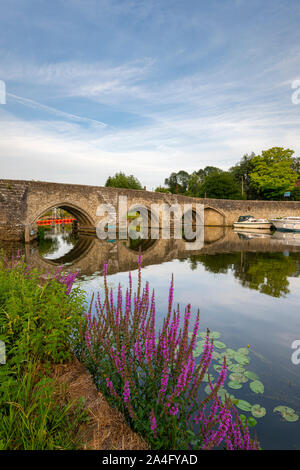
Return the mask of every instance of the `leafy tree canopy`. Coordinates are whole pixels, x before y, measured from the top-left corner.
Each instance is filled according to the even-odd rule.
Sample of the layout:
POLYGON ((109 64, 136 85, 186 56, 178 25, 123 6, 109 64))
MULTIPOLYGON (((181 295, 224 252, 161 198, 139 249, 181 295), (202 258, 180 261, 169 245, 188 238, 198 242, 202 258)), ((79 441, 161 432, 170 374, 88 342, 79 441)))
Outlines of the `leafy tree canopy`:
POLYGON ((221 172, 214 172, 207 176, 201 186, 198 195, 200 197, 204 197, 222 199, 240 199, 242 198, 240 186, 237 183, 233 176, 228 172, 223 171, 221 172))
POLYGON ((124 188, 131 189, 143 189, 141 184, 137 178, 136 178, 132 175, 127 176, 122 172, 118 172, 120 173, 116 173, 113 177, 108 177, 108 178, 105 184, 106 187, 124 188))
POLYGON ((298 178, 297 173, 292 168, 294 151, 289 149, 285 149, 281 147, 274 147, 261 153, 263 154, 252 158, 253 167, 253 171, 250 173, 251 183, 257 190, 264 199, 282 199, 285 191, 292 191, 298 178))
POLYGON ((165 183, 169 189, 171 193, 179 193, 184 194, 186 191, 188 186, 188 182, 190 177, 189 173, 183 170, 182 170, 177 173, 173 172, 174 173, 171 173, 170 177, 165 179, 165 183))

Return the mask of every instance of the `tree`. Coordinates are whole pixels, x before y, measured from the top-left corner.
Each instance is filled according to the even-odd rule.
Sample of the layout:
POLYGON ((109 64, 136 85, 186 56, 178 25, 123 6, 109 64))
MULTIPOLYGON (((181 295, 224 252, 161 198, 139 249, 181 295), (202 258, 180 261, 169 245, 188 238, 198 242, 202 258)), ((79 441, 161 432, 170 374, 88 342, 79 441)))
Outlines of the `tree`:
POLYGON ((239 184, 242 189, 243 186, 243 192, 246 196, 247 199, 257 199, 259 196, 258 191, 252 186, 251 181, 250 173, 254 172, 253 171, 253 159, 256 155, 252 152, 250 155, 246 154, 243 156, 239 163, 230 168, 229 171, 233 176, 238 184, 239 184))
POLYGON ((106 187, 124 188, 131 189, 143 189, 141 184, 137 178, 136 178, 132 175, 126 176, 124 173, 121 172, 117 173, 112 177, 108 177, 108 178, 105 184, 106 187))
POLYGON ((242 199, 241 190, 239 186, 236 182, 233 176, 228 172, 221 171, 223 172, 214 172, 207 176, 201 186, 198 196, 203 197, 222 199, 242 199))
POLYGON ((165 179, 165 183, 168 187, 171 193, 178 193, 183 194, 185 193, 187 189, 190 176, 186 171, 182 170, 177 173, 173 172, 171 173, 170 177, 165 179))
POLYGON ((255 156, 252 160, 253 166, 253 170, 250 174, 251 184, 259 193, 264 199, 282 199, 285 191, 292 191, 298 178, 297 173, 292 168, 293 159, 292 158, 294 151, 289 149, 285 149, 280 147, 274 147, 266 151, 262 151, 262 155, 255 156))
POLYGON ((160 186, 156 188, 155 191, 155 192, 166 193, 170 193, 170 190, 169 189, 165 187, 160 186))

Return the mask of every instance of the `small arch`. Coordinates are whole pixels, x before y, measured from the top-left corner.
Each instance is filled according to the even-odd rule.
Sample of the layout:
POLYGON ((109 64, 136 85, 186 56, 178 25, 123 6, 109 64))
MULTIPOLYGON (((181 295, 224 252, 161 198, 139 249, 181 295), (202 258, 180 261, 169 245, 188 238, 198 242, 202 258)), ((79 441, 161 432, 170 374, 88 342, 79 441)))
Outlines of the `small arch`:
POLYGON ((204 225, 207 226, 222 226, 226 225, 226 218, 224 213, 220 210, 210 206, 205 206, 204 211, 204 225))

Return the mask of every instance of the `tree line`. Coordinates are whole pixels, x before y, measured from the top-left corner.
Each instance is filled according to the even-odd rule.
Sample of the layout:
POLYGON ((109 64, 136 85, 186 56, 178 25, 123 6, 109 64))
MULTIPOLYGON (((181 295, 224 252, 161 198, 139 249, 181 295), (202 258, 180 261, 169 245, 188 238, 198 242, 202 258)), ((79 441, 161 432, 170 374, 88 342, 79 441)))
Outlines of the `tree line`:
MULTIPOLYGON (((294 157, 294 151, 280 147, 274 147, 261 152, 261 155, 245 154, 239 162, 226 171, 214 166, 209 166, 190 173, 184 170, 177 172, 172 172, 169 177, 165 179, 164 186, 157 187, 154 191, 166 193, 181 194, 191 196, 224 199, 281 200, 285 198, 284 193, 290 192, 289 200, 300 200, 300 181, 299 186, 295 185, 300 178, 300 157, 294 157)), ((134 189, 143 189, 141 184, 132 174, 128 177, 122 172, 106 180, 106 186, 123 187, 134 189)))

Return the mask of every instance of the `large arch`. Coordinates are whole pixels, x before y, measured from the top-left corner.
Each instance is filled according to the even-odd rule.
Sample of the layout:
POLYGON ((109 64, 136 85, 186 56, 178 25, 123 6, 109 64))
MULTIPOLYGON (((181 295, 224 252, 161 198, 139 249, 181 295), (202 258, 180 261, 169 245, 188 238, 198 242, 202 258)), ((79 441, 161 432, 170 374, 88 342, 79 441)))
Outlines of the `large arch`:
POLYGON ((58 202, 39 210, 39 211, 33 218, 29 223, 33 224, 45 213, 50 210, 56 208, 60 208, 67 211, 77 219, 80 225, 87 226, 94 226, 94 222, 90 216, 86 211, 72 203, 66 202, 58 202))

